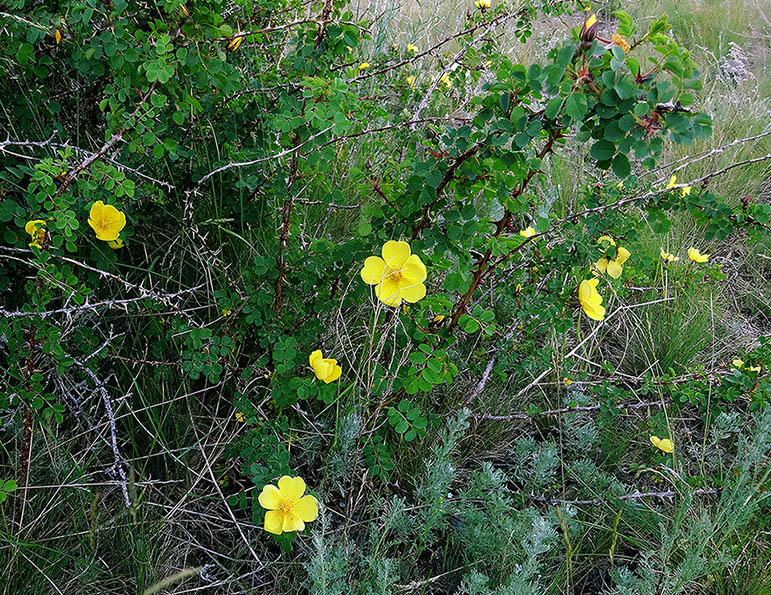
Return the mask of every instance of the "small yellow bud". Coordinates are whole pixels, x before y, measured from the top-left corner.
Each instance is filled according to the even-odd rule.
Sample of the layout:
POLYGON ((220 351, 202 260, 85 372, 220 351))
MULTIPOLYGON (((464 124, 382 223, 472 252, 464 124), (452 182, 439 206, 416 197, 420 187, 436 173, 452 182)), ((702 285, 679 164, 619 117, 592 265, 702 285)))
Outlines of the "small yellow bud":
POLYGON ((239 49, 240 45, 241 45, 243 40, 243 36, 238 36, 231 40, 227 45, 227 49, 231 51, 232 52, 234 52, 239 49))

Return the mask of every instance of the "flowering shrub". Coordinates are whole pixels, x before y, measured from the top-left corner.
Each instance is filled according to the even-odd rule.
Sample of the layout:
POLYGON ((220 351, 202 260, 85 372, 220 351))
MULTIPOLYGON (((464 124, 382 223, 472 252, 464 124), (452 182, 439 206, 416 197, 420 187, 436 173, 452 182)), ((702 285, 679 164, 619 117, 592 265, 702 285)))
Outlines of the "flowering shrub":
MULTIPOLYGON (((757 340, 737 364, 694 365, 684 336, 662 356, 630 369, 619 321, 644 327, 639 311, 687 325, 677 305, 723 279, 719 244, 730 237, 766 242, 771 207, 720 195, 710 184, 719 172, 682 184, 658 176, 668 147, 687 147, 710 138, 713 120, 700 103, 699 68, 663 16, 641 30, 623 10, 601 25, 595 14, 575 14, 570 2, 471 2, 455 53, 418 41, 385 49, 372 22, 361 20, 341 1, 300 7, 293 3, 158 0, 151 9, 128 2, 12 2, 0 42, 5 87, 0 182, 0 409, 17 464, 0 469, 0 477, 16 471, 19 489, 7 497, 29 500, 33 484, 97 486, 90 473, 102 474, 136 523, 141 504, 169 473, 186 473, 177 503, 161 500, 163 514, 189 510, 204 519, 217 506, 218 521, 239 527, 224 560, 274 560, 281 550, 299 560, 266 569, 290 590, 311 581, 316 592, 390 592, 398 583, 419 589, 441 576, 448 593, 537 592, 572 565, 572 544, 585 541, 575 507, 605 502, 616 517, 584 526, 614 528, 606 540, 631 560, 649 538, 628 537, 618 524, 634 516, 646 536, 659 520, 636 507, 653 465, 688 499, 726 487, 722 511, 745 499, 767 449, 770 345, 757 340), (733 409, 755 416, 755 437, 731 442, 738 474, 724 473, 733 464, 692 465, 667 413, 687 407, 734 434, 733 409), (525 42, 540 18, 575 23, 547 53, 528 65, 515 63, 491 30, 505 23, 525 42), (44 482, 34 464, 37 434, 54 443, 88 435, 88 470, 77 456, 58 456, 44 482), (704 255, 670 230, 685 217, 695 222, 704 255), (564 160, 590 174, 558 184, 550 174, 564 160), (624 451, 633 441, 640 454, 639 471, 629 474, 624 451), (566 419, 565 441, 555 445, 556 419, 566 419), (637 426, 618 414, 628 409, 644 416, 637 426), (611 429, 631 437, 623 444, 609 437, 611 429)), ((633 565, 614 567, 614 584, 628 587, 645 576, 633 565)), ((91 528, 108 494, 75 504, 91 528)), ((755 509, 750 506, 735 527, 747 526, 755 509)), ((219 527, 204 550, 221 545, 219 527)))

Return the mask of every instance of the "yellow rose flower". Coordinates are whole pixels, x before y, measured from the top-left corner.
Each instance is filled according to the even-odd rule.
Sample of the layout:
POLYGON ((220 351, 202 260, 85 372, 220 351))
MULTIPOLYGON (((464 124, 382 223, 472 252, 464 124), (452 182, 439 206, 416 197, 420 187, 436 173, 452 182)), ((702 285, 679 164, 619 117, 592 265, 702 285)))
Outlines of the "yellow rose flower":
POLYGON ((596 289, 599 279, 596 278, 588 280, 583 280, 579 287, 579 302, 585 313, 592 319, 600 321, 604 319, 605 313, 605 308, 601 305, 603 300, 602 296, 598 293, 596 289))
POLYGON ((101 201, 96 201, 91 207, 89 215, 88 223, 95 230, 97 239, 110 242, 117 239, 121 230, 126 226, 126 219, 125 214, 111 205, 106 205, 101 201))
POLYGON ((28 233, 33 241, 29 243, 29 246, 34 246, 42 250, 46 235, 46 222, 43 220, 30 220, 25 225, 25 232, 28 233))
POLYGON ((490 0, 476 0, 475 2, 475 6, 479 9, 484 11, 485 10, 490 8, 491 4, 490 0))
POLYGON ((693 247, 688 249, 688 255, 691 260, 697 263, 706 263, 709 258, 709 254, 701 254, 699 250, 693 247))
POLYGON ((737 358, 732 361, 732 365, 737 368, 742 368, 744 364, 743 360, 737 358))
POLYGON ((661 450, 666 453, 672 453, 674 450, 674 444, 670 439, 666 438, 662 439, 656 436, 650 436, 650 442, 657 448, 661 450))
POLYGON ((613 33, 611 40, 618 46, 627 54, 628 54, 631 48, 629 44, 625 38, 617 33, 613 33))
POLYGON ((406 46, 406 51, 413 54, 417 54, 419 51, 417 47, 417 46, 408 43, 406 46))
POLYGON ((573 381, 568 377, 564 377, 563 379, 563 383, 565 387, 569 386, 573 384, 573 381))
POLYGON ((417 255, 412 255, 409 246, 405 241, 387 241, 381 250, 382 258, 375 256, 371 256, 366 259, 360 275, 364 282, 375 287, 375 293, 379 300, 388 306, 395 307, 399 306, 403 300, 414 303, 426 296, 426 289, 424 282, 427 276, 425 266, 417 255))
POLYGON ((227 47, 228 51, 235 52, 239 48, 243 41, 243 36, 240 36, 235 38, 228 42, 227 47))
POLYGON ((676 175, 672 175, 666 187, 665 186, 665 190, 668 190, 675 187, 677 178, 676 175))
POLYGON ((529 238, 534 236, 536 233, 533 227, 527 227, 526 229, 519 231, 519 235, 525 238, 529 238))
MULTIPOLYGON (((631 254, 625 247, 618 247, 615 260, 611 260, 606 257, 601 257, 594 265, 597 270, 602 273, 606 273, 616 280, 621 276, 623 269, 623 265, 629 258, 631 254)), ((608 236, 602 236, 598 239, 598 243, 602 244, 604 242, 616 247, 615 241, 608 236)))
POLYGON ((304 531, 305 523, 313 521, 318 517, 318 501, 311 495, 303 495, 307 484, 299 477, 282 476, 278 482, 278 488, 270 483, 264 487, 258 498, 260 505, 266 510, 264 528, 267 532, 278 535, 285 532, 304 531))
POLYGON ((321 350, 316 350, 310 354, 309 363, 313 370, 317 378, 322 380, 327 384, 338 379, 341 375, 341 366, 337 364, 337 359, 327 359, 323 358, 321 350))
POLYGON ((681 196, 684 197, 688 195, 690 195, 692 188, 691 186, 686 186, 681 188, 681 196))
POLYGON ((360 71, 362 71, 370 67, 370 63, 366 62, 362 62, 358 67, 360 71))
POLYGON ((680 260, 680 258, 676 256, 665 251, 664 250, 664 249, 660 247, 660 252, 661 258, 667 262, 675 262, 680 260))
POLYGON ((240 411, 235 413, 235 418, 237 421, 242 423, 245 422, 245 415, 241 412, 240 411))

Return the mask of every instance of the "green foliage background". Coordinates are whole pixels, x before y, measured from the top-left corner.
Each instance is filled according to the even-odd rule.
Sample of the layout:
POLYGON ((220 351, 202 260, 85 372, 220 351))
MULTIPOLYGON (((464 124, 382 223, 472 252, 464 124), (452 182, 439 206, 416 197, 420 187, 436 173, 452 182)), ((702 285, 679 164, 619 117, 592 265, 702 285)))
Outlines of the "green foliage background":
MULTIPOLYGON (((727 127, 726 105, 714 106, 681 13, 667 5, 635 18, 612 3, 599 6, 598 38, 582 29, 581 5, 565 1, 500 2, 485 12, 464 6, 457 30, 426 34, 415 53, 383 33, 383 18, 338 1, 304 4, 280 1, 36 2, 13 0, 0 12, 2 87, 0 158, 0 505, 5 592, 68 593, 180 592, 197 586, 212 592, 660 593, 767 592, 762 553, 768 542, 769 365, 769 265, 768 132, 746 115, 743 129, 727 127), (406 239, 428 268, 426 299, 393 310, 378 302, 358 276, 364 260, 391 239, 406 239), (284 474, 301 475, 322 504, 322 516, 302 534, 274 539, 262 531, 258 491, 284 474), (600 257, 616 258, 596 242, 604 234, 632 252, 620 279, 600 277, 607 320, 598 324, 581 313, 576 290, 600 257), (98 199, 126 213, 125 247, 115 250, 96 238, 86 219, 98 199), (317 348, 343 365, 342 379, 327 386, 313 376, 307 358, 317 348), (47 221, 44 247, 29 246, 26 222, 47 221), (649 435, 673 437, 674 455, 652 450, 649 435), (546 27, 555 33, 546 48, 523 57, 546 27), (687 260, 691 245, 712 254, 706 266, 687 260), (752 274, 735 270, 735 250, 754 263, 752 274), (631 42, 630 54, 609 39, 614 32, 631 42), (681 262, 663 264, 659 248, 678 254, 681 262), (165 586, 158 581, 185 568, 194 569, 165 586), (758 149, 748 156, 726 150, 733 145, 758 149), (674 171, 680 185, 665 188, 674 171)), ((739 60, 726 49, 716 61, 739 60)))

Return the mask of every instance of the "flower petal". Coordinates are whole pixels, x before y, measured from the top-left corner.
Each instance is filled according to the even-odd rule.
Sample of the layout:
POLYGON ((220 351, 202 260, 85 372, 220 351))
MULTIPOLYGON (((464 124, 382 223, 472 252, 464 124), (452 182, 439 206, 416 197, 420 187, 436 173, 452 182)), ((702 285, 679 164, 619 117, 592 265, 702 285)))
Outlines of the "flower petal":
POLYGON ((312 367, 317 378, 324 380, 331 372, 331 367, 327 360, 319 358, 314 360, 312 367))
POLYGON ((600 305, 595 306, 591 305, 584 305, 583 309, 587 315, 589 317, 595 320, 600 321, 604 319, 605 312, 605 308, 600 305))
POLYGON ((401 269, 403 265, 410 256, 412 254, 408 243, 403 241, 394 241, 392 240, 385 243, 381 251, 383 259, 388 267, 392 269, 401 269))
POLYGON ((612 278, 617 279, 621 276, 622 272, 622 266, 616 261, 610 261, 607 266, 607 272, 612 278))
POLYGON ((610 236, 604 235, 599 238, 598 239, 598 243, 600 243, 607 242, 609 245, 616 246, 616 243, 610 236))
POLYGON ((402 299, 399 284, 394 279, 388 278, 384 278, 380 283, 375 286, 375 291, 377 298, 388 306, 395 307, 401 303, 402 299))
POLYGON ((314 361, 318 359, 322 358, 322 351, 320 350, 315 350, 310 354, 309 359, 309 365, 313 366, 314 361))
POLYGON ((403 276, 400 283, 400 288, 399 293, 403 299, 410 303, 414 303, 426 296, 426 288, 424 284, 403 276))
POLYGON ((318 504, 316 498, 311 495, 306 495, 299 500, 294 507, 294 512, 301 517, 302 521, 309 522, 314 521, 318 516, 318 504))
POLYGON ((275 486, 271 484, 267 484, 263 489, 258 498, 260 505, 267 510, 274 510, 278 508, 281 500, 281 495, 279 489, 275 486))
POLYGON ((305 527, 305 523, 300 516, 294 513, 289 513, 284 515, 282 528, 284 532, 303 531, 305 527))
POLYGON ((325 383, 329 384, 330 383, 338 379, 341 375, 342 370, 340 365, 334 365, 331 372, 327 377, 323 379, 325 383))
POLYGON ((605 273, 609 262, 607 258, 603 257, 602 257, 594 264, 595 268, 601 272, 601 273, 605 273))
POLYGON ((382 279, 385 267, 385 262, 379 256, 370 256, 365 261, 364 266, 360 272, 360 276, 365 283, 372 285, 378 283, 382 279))
POLYGON ((278 480, 278 485, 282 498, 287 499, 293 502, 297 501, 303 496, 306 486, 306 485, 302 478, 298 477, 293 478, 289 476, 283 476, 278 480))
POLYGON ((264 527, 265 531, 274 534, 279 535, 283 532, 284 515, 278 511, 274 510, 270 510, 265 514, 264 527))
POLYGON ((425 266, 417 254, 409 256, 401 267, 403 276, 414 280, 417 282, 424 282, 427 276, 425 266))
POLYGON ((631 255, 630 251, 623 247, 619 247, 617 253, 616 261, 619 265, 623 265, 630 257, 631 255))

